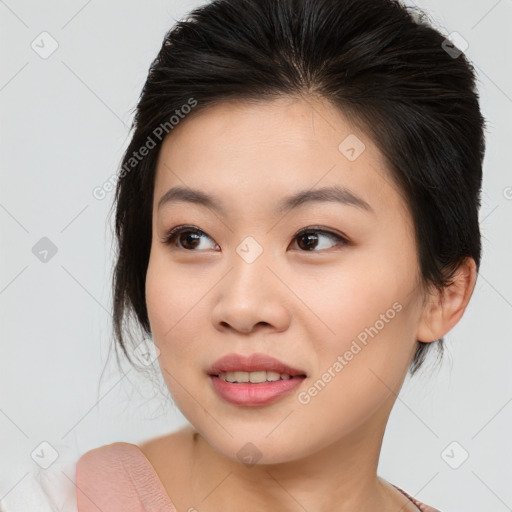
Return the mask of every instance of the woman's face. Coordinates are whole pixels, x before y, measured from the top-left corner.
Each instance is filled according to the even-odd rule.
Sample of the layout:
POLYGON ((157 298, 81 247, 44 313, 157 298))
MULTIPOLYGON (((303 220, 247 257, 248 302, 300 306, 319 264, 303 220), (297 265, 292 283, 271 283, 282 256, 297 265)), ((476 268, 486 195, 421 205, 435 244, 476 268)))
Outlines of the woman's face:
POLYGON ((229 101, 184 120, 166 137, 160 151, 155 180, 152 245, 146 280, 146 300, 153 339, 160 352, 159 363, 168 388, 182 413, 217 452, 233 460, 257 460, 261 463, 286 462, 310 455, 334 444, 359 439, 363 431, 382 432, 415 350, 422 317, 423 294, 419 284, 419 272, 412 219, 387 170, 384 158, 366 134, 362 133, 327 102, 286 99, 256 105, 229 101), (276 374, 256 370, 280 370, 257 357, 253 368, 236 363, 228 369, 242 373, 223 375, 225 368, 212 369, 217 360, 226 355, 267 355, 298 371, 301 375, 271 383, 228 383, 224 379, 276 379, 276 374), (189 230, 164 243, 168 231, 184 224, 189 230), (212 197, 211 205, 194 199, 192 191, 212 197), (288 198, 301 194, 307 195, 283 208, 288 198), (178 187, 189 195, 168 192, 178 187))

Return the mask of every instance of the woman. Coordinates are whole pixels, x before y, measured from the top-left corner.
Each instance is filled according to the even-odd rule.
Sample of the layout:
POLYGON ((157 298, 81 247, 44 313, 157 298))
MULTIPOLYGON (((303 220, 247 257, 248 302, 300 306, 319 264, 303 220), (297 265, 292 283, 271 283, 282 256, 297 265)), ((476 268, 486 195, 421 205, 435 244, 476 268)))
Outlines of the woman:
POLYGON ((137 107, 132 138, 122 162, 116 194, 116 232, 119 248, 113 283, 115 334, 127 358, 151 361, 156 357, 172 398, 191 424, 178 431, 137 445, 119 442, 87 452, 77 463, 77 498, 79 510, 131 510, 226 511, 237 510, 436 511, 376 474, 385 425, 408 370, 414 375, 432 348, 442 348, 443 337, 460 320, 473 292, 481 254, 478 214, 484 150, 483 125, 473 71, 464 54, 411 10, 391 0, 217 0, 202 6, 168 32, 150 71, 137 107), (155 346, 127 338, 123 323, 132 312, 155 346))

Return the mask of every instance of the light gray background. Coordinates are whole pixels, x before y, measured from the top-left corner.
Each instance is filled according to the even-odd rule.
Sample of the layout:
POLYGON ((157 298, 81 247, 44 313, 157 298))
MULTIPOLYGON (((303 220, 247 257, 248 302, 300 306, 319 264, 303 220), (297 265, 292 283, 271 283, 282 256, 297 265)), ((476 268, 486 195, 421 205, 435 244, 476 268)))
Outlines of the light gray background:
MULTIPOLYGON (((126 376, 119 372, 113 356, 107 359, 110 344, 110 276, 112 260, 109 210, 113 193, 98 201, 91 192, 114 174, 128 141, 128 127, 150 63, 157 53, 166 30, 201 1, 38 1, 0 0, 1 71, 0 80, 1 183, 0 194, 1 255, 0 266, 0 495, 3 511, 73 510, 74 461, 87 450, 117 441, 138 442, 169 432, 185 423, 183 418, 170 403, 163 405, 153 383, 125 365, 126 376), (58 42, 58 49, 44 60, 30 45, 45 30, 58 42), (31 250, 43 237, 49 238, 59 251, 44 264, 31 250), (50 443, 61 455, 50 469, 42 470, 30 456, 34 451, 47 458, 50 449, 41 442, 50 443)), ((447 336, 447 356, 440 371, 429 374, 429 369, 405 383, 387 426, 378 474, 443 512, 501 512, 512 510, 512 444, 510 440, 512 412, 511 359, 512 280, 510 269, 512 202, 511 146, 512 84, 512 0, 470 1, 424 0, 416 3, 428 11, 443 33, 458 32, 470 43, 466 53, 477 68, 483 113, 488 123, 481 226, 484 246, 482 264, 474 295, 463 319, 447 336), (450 467, 459 464, 466 450, 470 457, 457 469, 450 467)))

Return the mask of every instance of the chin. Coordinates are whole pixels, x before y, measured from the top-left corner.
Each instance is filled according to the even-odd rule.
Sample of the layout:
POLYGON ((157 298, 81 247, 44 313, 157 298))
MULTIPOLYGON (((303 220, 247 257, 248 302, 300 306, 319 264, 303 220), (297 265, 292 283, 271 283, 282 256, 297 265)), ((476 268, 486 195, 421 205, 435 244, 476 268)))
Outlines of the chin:
MULTIPOLYGON (((295 433, 283 425, 276 427, 278 423, 274 422, 272 428, 262 428, 261 423, 256 423, 249 427, 246 422, 239 426, 231 425, 227 428, 229 434, 219 426, 213 433, 211 420, 204 429, 193 423, 194 428, 216 453, 226 458, 249 467, 256 465, 273 465, 296 461, 313 453, 322 448, 320 440, 316 441, 309 436, 303 438, 299 432, 295 433)), ((302 435, 305 435, 301 426, 302 435)))

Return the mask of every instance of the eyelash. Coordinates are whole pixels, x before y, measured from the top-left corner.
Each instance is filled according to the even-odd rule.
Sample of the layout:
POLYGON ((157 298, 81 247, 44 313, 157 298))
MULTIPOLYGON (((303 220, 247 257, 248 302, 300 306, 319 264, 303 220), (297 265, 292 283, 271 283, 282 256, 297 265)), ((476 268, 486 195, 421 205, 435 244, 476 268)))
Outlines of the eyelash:
MULTIPOLYGON (((338 242, 343 246, 349 245, 350 243, 347 238, 336 233, 322 228, 318 226, 309 226, 298 231, 294 236, 294 240, 304 235, 304 234, 313 233, 326 235, 338 242)), ((188 232, 193 233, 199 236, 204 235, 212 240, 205 232, 194 226, 177 226, 169 231, 162 240, 163 243, 167 245, 171 245, 178 235, 184 232, 188 232)), ((181 248, 178 248, 188 252, 202 252, 199 251, 181 248)), ((325 251, 326 250, 318 251, 313 250, 309 251, 304 250, 300 252, 321 252, 325 251)))

